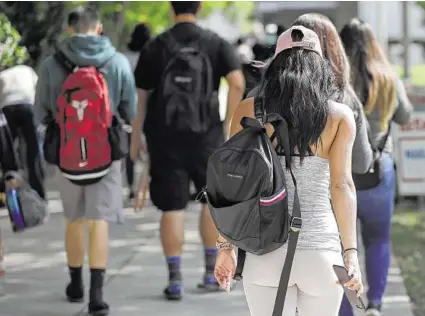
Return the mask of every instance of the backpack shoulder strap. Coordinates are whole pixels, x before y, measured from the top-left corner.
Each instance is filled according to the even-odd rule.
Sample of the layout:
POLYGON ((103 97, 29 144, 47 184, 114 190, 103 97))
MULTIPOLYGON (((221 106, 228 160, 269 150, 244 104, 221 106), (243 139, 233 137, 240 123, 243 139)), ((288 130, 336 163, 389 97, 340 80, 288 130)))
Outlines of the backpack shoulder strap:
MULTIPOLYGON (((262 124, 264 123, 263 120, 263 118, 265 114, 263 99, 263 97, 261 96, 258 96, 254 97, 254 111, 256 119, 262 124)), ((275 132, 271 135, 270 140, 272 143, 276 138, 276 132, 275 132)))
POLYGON ((294 185, 295 191, 292 214, 290 225, 290 229, 289 238, 286 257, 282 271, 280 279, 276 296, 275 303, 273 311, 272 316, 282 316, 291 272, 294 258, 298 241, 300 229, 301 229, 302 225, 301 213, 299 199, 296 182, 291 169, 291 175, 294 181, 294 185))
POLYGON ((162 41, 171 54, 178 52, 181 46, 181 43, 172 35, 171 31, 168 31, 163 33, 158 37, 160 41, 162 41))
POLYGON ((260 121, 261 124, 263 124, 264 111, 263 98, 262 96, 258 96, 254 97, 254 108, 255 118, 260 121))
MULTIPOLYGON (((70 60, 61 50, 58 50, 54 55, 54 57, 59 64, 69 73, 73 73, 78 67, 75 63, 70 60)), ((110 62, 116 54, 115 52, 114 54, 98 67, 97 68, 99 72, 106 73, 106 68, 110 62)))
POLYGON ((283 312, 289 280, 298 241, 299 235, 302 225, 301 211, 297 183, 291 167, 292 159, 290 150, 289 131, 288 125, 285 119, 284 119, 277 114, 268 114, 264 117, 264 121, 273 125, 279 145, 283 148, 286 162, 286 166, 290 173, 294 186, 294 197, 292 209, 292 214, 290 224, 290 228, 287 253, 280 279, 272 316, 281 316, 283 312))
POLYGON ((382 138, 380 143, 378 144, 377 149, 380 155, 383 151, 386 145, 388 139, 391 132, 391 127, 393 119, 391 117, 391 119, 388 124, 389 124, 387 131, 387 132, 383 138, 382 138))
POLYGON ((75 70, 78 66, 69 59, 61 50, 57 50, 55 54, 54 53, 54 57, 56 60, 69 74, 74 72, 75 70))

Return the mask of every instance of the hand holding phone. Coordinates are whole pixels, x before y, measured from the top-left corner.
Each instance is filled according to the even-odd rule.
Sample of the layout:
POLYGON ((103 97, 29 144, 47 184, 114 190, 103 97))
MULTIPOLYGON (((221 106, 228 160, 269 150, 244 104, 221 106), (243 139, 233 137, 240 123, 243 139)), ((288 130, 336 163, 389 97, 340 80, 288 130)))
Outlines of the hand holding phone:
POLYGON ((334 271, 337 276, 339 282, 343 288, 346 296, 349 301, 353 307, 356 307, 360 309, 366 309, 366 307, 361 297, 357 295, 357 292, 349 289, 344 286, 344 284, 350 281, 350 277, 346 268, 342 266, 334 265, 333 266, 334 271))

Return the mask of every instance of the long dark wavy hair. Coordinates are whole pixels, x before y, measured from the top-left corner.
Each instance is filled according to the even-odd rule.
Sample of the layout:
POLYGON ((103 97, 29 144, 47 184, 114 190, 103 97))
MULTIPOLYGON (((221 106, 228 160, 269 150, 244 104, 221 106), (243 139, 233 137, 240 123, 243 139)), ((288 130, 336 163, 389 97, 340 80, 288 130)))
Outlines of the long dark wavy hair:
POLYGON ((396 79, 394 71, 372 31, 370 25, 360 20, 355 18, 345 25, 341 31, 340 35, 351 64, 351 78, 355 91, 364 105, 365 114, 369 114, 376 108, 378 112, 382 130, 387 129, 396 101, 396 79))
MULTIPOLYGON (((333 99, 336 92, 335 77, 331 67, 327 61, 315 52, 298 48, 294 48, 280 52, 269 64, 263 76, 260 90, 260 94, 264 96, 265 113, 278 113, 288 121, 291 150, 291 154, 299 155, 302 161, 305 156, 312 155, 311 146, 319 144, 329 116, 329 100, 333 99)), ((300 41, 303 35, 301 31, 295 30, 291 33, 293 41, 300 41)))

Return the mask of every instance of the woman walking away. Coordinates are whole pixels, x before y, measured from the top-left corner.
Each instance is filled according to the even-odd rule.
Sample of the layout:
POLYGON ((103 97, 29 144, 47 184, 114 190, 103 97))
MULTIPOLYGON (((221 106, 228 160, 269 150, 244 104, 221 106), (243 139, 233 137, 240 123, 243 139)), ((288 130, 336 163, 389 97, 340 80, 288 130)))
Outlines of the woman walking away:
POLYGON ((332 100, 348 105, 351 108, 354 114, 356 126, 356 135, 353 147, 352 170, 355 173, 362 174, 366 173, 372 164, 373 160, 373 154, 369 140, 367 131, 368 127, 366 118, 363 110, 363 106, 357 97, 350 82, 350 65, 339 36, 338 32, 332 22, 326 16, 318 14, 304 14, 296 19, 293 25, 300 25, 312 30, 318 35, 320 42, 324 58, 329 61, 336 79, 337 92, 332 100))
MULTIPOLYGON (((303 224, 300 232, 287 290, 283 316, 295 316, 297 309, 300 316, 337 316, 344 290, 338 284, 332 265, 346 265, 352 278, 345 286, 361 294, 363 290, 357 254, 356 221, 356 194, 351 172, 352 149, 356 132, 353 114, 348 106, 332 101, 335 96, 336 88, 333 71, 329 64, 322 56, 319 39, 313 31, 301 26, 294 26, 282 34, 278 40, 274 57, 266 70, 259 93, 264 99, 263 113, 277 113, 288 122, 293 171, 296 179, 303 224), (328 196, 331 195, 335 216, 328 196), (344 250, 342 255, 341 242, 344 250)), ((286 244, 276 250, 260 256, 247 253, 243 276, 245 295, 252 316, 271 316, 273 310, 279 282, 287 251, 286 244)), ((217 279, 223 287, 227 286, 227 277, 236 270, 235 251, 222 235, 217 240, 219 250, 215 271, 217 279)), ((255 118, 254 109, 254 98, 248 98, 240 104, 232 120, 231 135, 238 133, 242 128, 239 123, 243 117, 255 118)), ((295 188, 292 181, 288 180, 289 206, 293 206, 295 188)), ((281 157, 282 166, 285 170, 286 179, 292 179, 285 167, 285 159, 281 157)), ((272 135, 273 129, 266 124, 268 134, 272 135)))
MULTIPOLYGON (((392 121, 401 125, 408 123, 412 112, 412 107, 407 97, 402 83, 397 77, 373 34, 369 25, 357 19, 353 20, 343 28, 340 35, 351 64, 352 82, 355 90, 363 104, 370 126, 371 138, 374 148, 382 148, 382 154, 380 162, 381 181, 377 186, 368 190, 357 190, 358 210, 358 216, 361 222, 361 233, 366 252, 365 257, 367 278, 369 287, 367 295, 369 300, 367 315, 372 316, 377 316, 381 315, 382 298, 387 284, 387 278, 390 261, 390 240, 391 218, 394 206, 395 186, 395 177, 394 164, 392 156, 392 143, 389 129, 392 121)), ((345 316, 352 316, 353 312, 348 302, 344 299, 340 315, 345 316)))
MULTIPOLYGON (((128 50, 125 54, 129 61, 133 71, 135 70, 141 51, 147 42, 151 39, 152 35, 150 29, 145 23, 141 23, 136 25, 132 33, 130 41, 127 45, 128 50)), ((128 154, 125 161, 126 175, 127 182, 129 187, 129 193, 128 200, 130 201, 135 198, 134 187, 134 163, 128 154)), ((129 134, 128 137, 129 146, 130 146, 131 134, 129 134)))

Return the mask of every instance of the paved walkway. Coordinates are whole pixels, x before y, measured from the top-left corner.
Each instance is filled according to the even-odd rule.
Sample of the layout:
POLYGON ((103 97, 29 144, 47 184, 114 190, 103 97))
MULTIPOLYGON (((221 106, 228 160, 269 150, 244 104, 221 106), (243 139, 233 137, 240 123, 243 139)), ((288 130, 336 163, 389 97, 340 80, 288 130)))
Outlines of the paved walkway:
MULTIPOLYGON (((197 230, 197 213, 195 207, 188 211, 187 217, 185 254, 183 258, 183 270, 186 294, 182 302, 172 303, 163 301, 161 294, 166 281, 166 272, 158 237, 158 224, 159 214, 149 206, 143 213, 135 214, 128 208, 126 224, 111 227, 110 260, 105 295, 112 308, 110 316, 130 316, 151 315, 160 316, 173 315, 196 316, 214 316, 218 314, 226 316, 249 316, 242 290, 240 284, 232 293, 202 294, 195 289, 201 278, 203 257, 197 230)), ((6 260, 7 274, 0 282, 0 316, 77 316, 86 315, 86 304, 70 304, 64 301, 64 288, 68 280, 63 247, 63 217, 59 214, 54 214, 48 224, 21 234, 12 234, 6 217, 2 216, 6 213, 0 211, 0 226, 3 230, 7 253, 6 260)), ((390 281, 385 302, 385 316, 411 316, 410 307, 396 266, 391 271, 390 281)), ((59 200, 52 200, 50 204, 54 213, 61 213, 61 206, 59 200)), ((88 273, 86 269, 85 280, 88 285, 88 273)))

